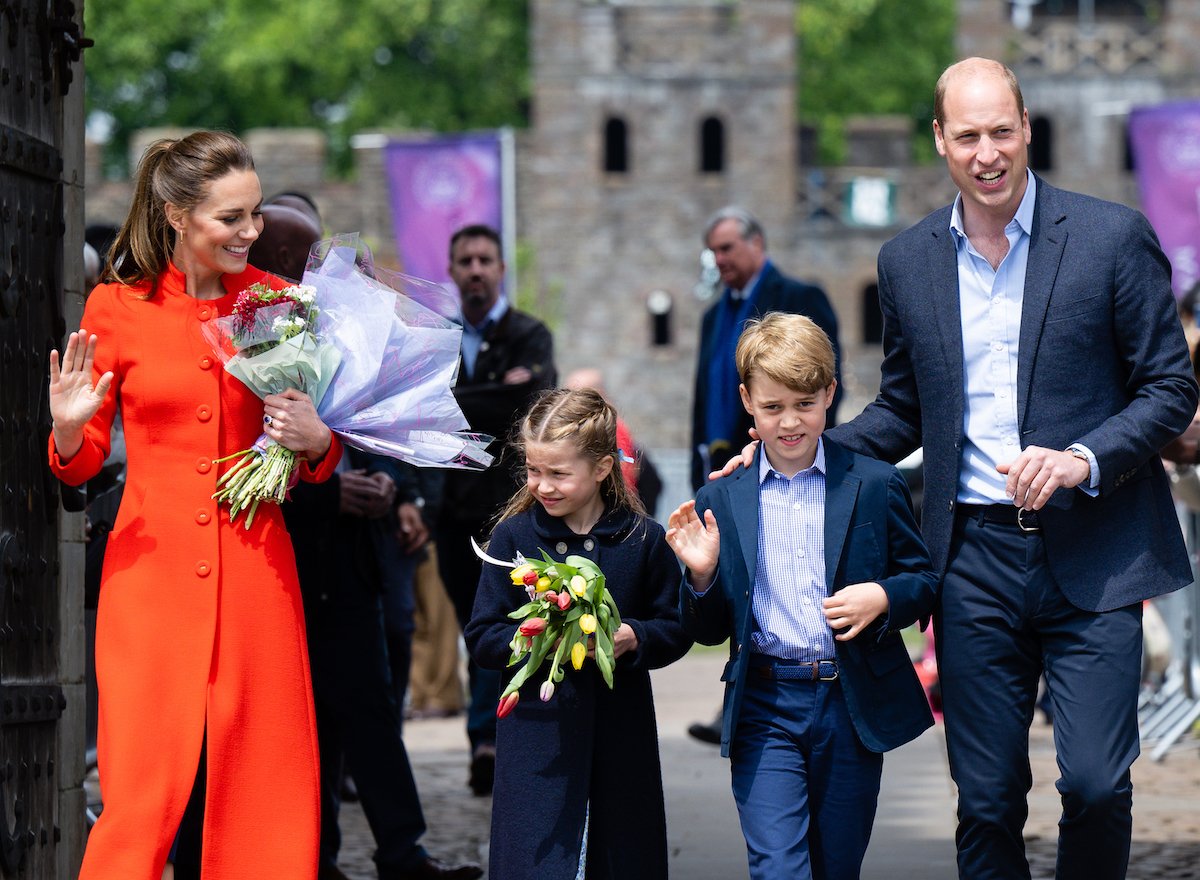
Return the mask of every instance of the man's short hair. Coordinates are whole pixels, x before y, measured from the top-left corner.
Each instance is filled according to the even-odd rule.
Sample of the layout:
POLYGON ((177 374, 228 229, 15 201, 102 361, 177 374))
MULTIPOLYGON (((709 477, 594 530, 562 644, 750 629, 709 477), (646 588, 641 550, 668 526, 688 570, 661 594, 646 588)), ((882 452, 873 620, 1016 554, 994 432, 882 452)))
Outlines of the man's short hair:
POLYGON ((741 382, 749 387, 754 376, 764 376, 794 391, 809 394, 828 387, 835 377, 835 358, 832 345, 826 333, 808 317, 791 313, 771 312, 760 319, 747 322, 737 344, 735 358, 741 382))
POLYGON ((729 205, 720 209, 710 216, 705 224, 702 241, 706 246, 712 232, 718 224, 727 220, 733 220, 737 223, 740 236, 744 241, 756 236, 761 239, 764 251, 766 247, 766 235, 760 223, 748 210, 736 205, 729 205))
POLYGON ((1016 101, 1018 115, 1023 117, 1025 108, 1022 92, 1016 75, 1011 68, 993 59, 977 58, 968 58, 945 69, 935 85, 934 104, 934 118, 939 126, 944 126, 945 116, 945 96, 950 82, 954 77, 976 75, 989 67, 1007 83, 1016 101))
POLYGON ((470 224, 459 229, 451 236, 449 247, 449 256, 452 261, 455 246, 459 240, 467 238, 486 238, 494 243, 499 254, 503 253, 501 238, 499 232, 487 224, 470 224))

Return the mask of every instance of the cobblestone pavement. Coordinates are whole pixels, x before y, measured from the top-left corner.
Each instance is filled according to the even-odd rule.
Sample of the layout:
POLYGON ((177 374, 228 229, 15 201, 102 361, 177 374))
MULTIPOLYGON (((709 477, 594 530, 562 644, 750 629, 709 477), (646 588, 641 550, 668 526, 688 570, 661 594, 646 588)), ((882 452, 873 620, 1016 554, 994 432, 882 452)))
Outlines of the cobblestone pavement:
MULTIPOLYGON (((715 748, 689 740, 685 731, 690 722, 709 719, 718 705, 723 651, 697 649, 682 661, 654 675, 666 791, 672 876, 698 880, 727 880, 746 877, 744 850, 730 793, 728 767, 715 748)), ((885 760, 885 778, 879 815, 862 880, 917 878, 924 880, 953 880, 954 803, 940 727, 885 760)), ((1134 766, 1135 825, 1129 880, 1187 880, 1200 877, 1200 742, 1193 737, 1157 764, 1144 755, 1134 766)), ((441 859, 486 861, 491 799, 474 797, 467 786, 467 743, 461 718, 407 722, 406 737, 429 829, 424 842, 431 854, 441 859)), ((1053 878, 1059 801, 1054 785, 1057 775, 1051 729, 1038 720, 1030 734, 1034 781, 1026 837, 1034 880, 1053 878)), ((347 803, 342 814, 343 842, 341 869, 353 880, 374 880, 373 841, 360 808, 347 803)))

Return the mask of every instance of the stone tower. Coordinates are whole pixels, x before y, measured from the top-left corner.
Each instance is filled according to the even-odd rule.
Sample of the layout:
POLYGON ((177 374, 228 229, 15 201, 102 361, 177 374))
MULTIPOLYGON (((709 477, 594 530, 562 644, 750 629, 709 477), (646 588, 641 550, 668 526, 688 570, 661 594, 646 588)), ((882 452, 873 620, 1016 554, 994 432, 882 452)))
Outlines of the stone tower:
POLYGON ((709 213, 732 201, 753 210, 781 239, 794 214, 796 195, 794 2, 790 0, 532 0, 532 127, 519 148, 518 224, 534 261, 522 285, 537 287, 541 312, 554 323, 560 372, 586 365, 604 368, 610 393, 642 444, 658 448, 687 447, 699 315, 707 305, 692 292, 700 271, 701 229, 709 213))

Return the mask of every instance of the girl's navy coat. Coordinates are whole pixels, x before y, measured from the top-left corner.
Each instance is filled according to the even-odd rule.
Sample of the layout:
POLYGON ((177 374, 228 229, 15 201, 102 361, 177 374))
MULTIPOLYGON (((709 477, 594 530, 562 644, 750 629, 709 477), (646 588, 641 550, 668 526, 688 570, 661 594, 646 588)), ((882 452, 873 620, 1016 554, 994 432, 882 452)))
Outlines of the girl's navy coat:
MULTIPOLYGON (((596 561, 623 617, 637 634, 639 648, 617 660, 611 692, 590 659, 578 672, 569 666, 551 701, 540 702, 539 689, 546 676, 537 674, 525 684, 514 712, 499 721, 489 866, 491 880, 574 880, 577 869, 589 801, 588 878, 654 879, 667 877, 665 820, 656 724, 649 672, 681 658, 691 645, 679 621, 678 600, 681 572, 658 523, 625 510, 606 513, 588 535, 577 535, 538 505, 499 524, 491 538, 488 555, 507 560, 519 553, 538 559, 543 549, 556 561, 574 553, 596 561)), ((507 569, 485 564, 471 620, 464 634, 469 650, 480 666, 505 669, 517 623, 506 616, 528 600, 523 588, 512 585, 507 569)))

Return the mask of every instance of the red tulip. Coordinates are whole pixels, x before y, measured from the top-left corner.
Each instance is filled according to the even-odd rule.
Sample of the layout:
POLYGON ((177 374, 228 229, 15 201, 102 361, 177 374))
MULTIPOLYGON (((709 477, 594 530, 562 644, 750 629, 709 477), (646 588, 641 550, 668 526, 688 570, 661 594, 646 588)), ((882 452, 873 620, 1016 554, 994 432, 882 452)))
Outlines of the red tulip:
POLYGON ((571 596, 568 591, 564 590, 557 596, 557 605, 560 610, 565 611, 569 606, 571 602, 571 596))
POLYGON ((557 604, 558 600, 558 594, 554 591, 549 591, 545 593, 543 598, 547 601, 552 604, 557 604))
POLYGON ((539 576, 537 572, 531 569, 530 571, 525 572, 522 579, 524 584, 528 586, 534 585, 537 583, 539 576))
POLYGON ((518 629, 519 633, 528 637, 534 637, 545 631, 548 622, 543 618, 535 617, 528 619, 521 624, 518 629))
POLYGON ((519 692, 514 692, 503 698, 499 701, 496 712, 497 719, 503 718, 511 712, 519 700, 519 692))

